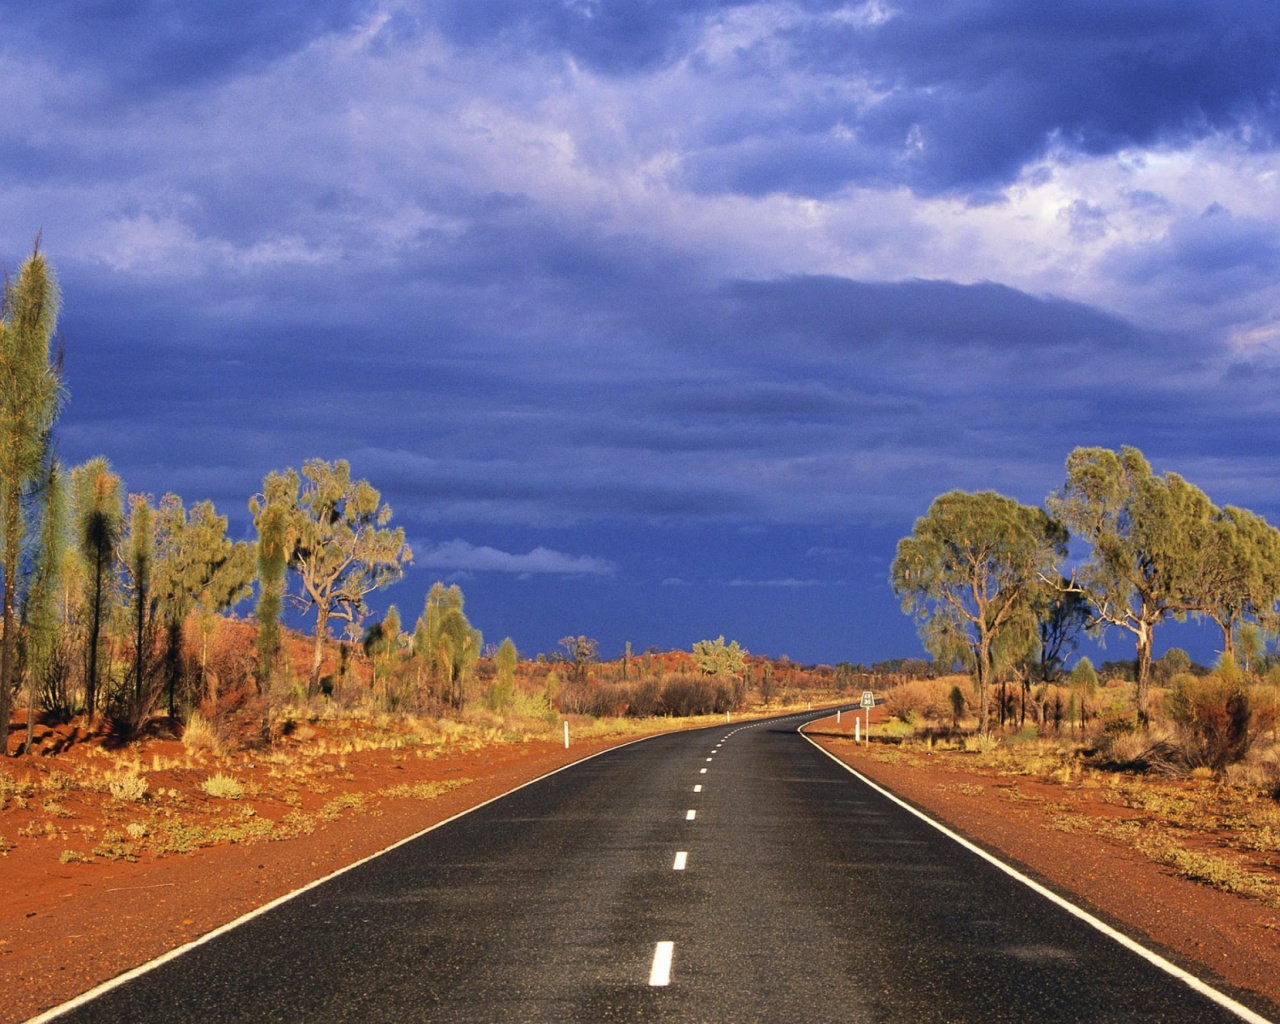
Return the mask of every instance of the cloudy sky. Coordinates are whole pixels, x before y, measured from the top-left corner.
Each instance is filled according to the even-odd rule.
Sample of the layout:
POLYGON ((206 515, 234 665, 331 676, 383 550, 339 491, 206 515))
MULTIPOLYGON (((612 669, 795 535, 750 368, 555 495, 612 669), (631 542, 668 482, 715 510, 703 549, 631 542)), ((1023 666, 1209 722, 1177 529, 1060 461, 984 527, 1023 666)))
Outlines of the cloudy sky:
POLYGON ((1035 504, 1060 482, 1072 446, 1132 444, 1210 494, 1280 521, 1280 164, 1280 13, 1272 0, 958 0, 735 2, 721 0, 46 0, 0 4, 0 264, 13 271, 38 233, 62 278, 69 405, 59 428, 64 461, 106 454, 131 490, 212 499, 248 537, 247 501, 266 472, 317 457, 346 459, 385 495, 415 549, 414 566, 388 595, 412 619, 432 579, 459 581, 475 625, 534 654, 570 632, 598 636, 605 654, 726 635, 755 652, 826 662, 919 654, 919 643, 885 582, 895 543, 941 491, 993 488, 1035 504))

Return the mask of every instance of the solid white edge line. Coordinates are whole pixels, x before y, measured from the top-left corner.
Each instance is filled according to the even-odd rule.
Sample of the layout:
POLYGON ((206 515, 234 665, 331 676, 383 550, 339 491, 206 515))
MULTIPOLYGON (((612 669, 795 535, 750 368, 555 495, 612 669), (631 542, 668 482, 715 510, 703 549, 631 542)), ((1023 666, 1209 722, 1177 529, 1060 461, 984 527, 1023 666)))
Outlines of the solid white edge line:
POLYGON ((607 753, 670 733, 656 733, 603 749, 555 769, 442 820, 361 859, 336 870, 297 889, 282 895, 201 936, 154 959, 124 972, 61 1004, 50 1008, 27 1020, 22 1024, 42 1024, 66 1013, 198 947, 303 894, 410 842, 525 788, 607 753))
POLYGON ((670 982, 670 975, 673 958, 674 945, 673 941, 658 941, 656 944, 649 979, 649 985, 655 987, 667 986, 670 982))
POLYGON ((917 817, 958 844, 982 858, 1006 874, 1191 988, 1251 1024, 1274 1024, 1272 1022, 1117 930, 958 834, 860 773, 804 733, 804 727, 813 723, 807 722, 797 727, 797 731, 806 741, 872 789, 917 817))

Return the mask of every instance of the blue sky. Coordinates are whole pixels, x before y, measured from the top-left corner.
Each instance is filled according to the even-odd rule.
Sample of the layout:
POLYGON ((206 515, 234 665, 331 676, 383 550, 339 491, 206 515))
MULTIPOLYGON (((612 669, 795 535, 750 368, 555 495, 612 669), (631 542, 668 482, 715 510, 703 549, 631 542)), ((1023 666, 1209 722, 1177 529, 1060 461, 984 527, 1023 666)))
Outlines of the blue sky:
MULTIPOLYGON (((433 578, 460 582, 475 625, 534 654, 570 632, 598 636, 605 654, 727 635, 752 651, 827 663, 919 654, 918 640, 885 582, 895 543, 941 491, 993 488, 1035 504, 1062 481, 1064 459, 1075 445, 1135 446, 1211 495, 1280 521, 1280 164, 1280 13, 1271 0, 756 2, 605 0, 276 1, 51 0, 0 6, 0 262, 14 270, 38 231, 62 278, 69 404, 58 438, 66 462, 106 454, 131 490, 211 500, 248 536, 247 500, 269 470, 340 457, 382 490, 415 549, 415 563, 387 596, 411 620, 433 578)), ((1179 641, 1210 658, 1213 634, 1179 641)), ((1130 643, 1115 635, 1106 656, 1130 656, 1130 643)))

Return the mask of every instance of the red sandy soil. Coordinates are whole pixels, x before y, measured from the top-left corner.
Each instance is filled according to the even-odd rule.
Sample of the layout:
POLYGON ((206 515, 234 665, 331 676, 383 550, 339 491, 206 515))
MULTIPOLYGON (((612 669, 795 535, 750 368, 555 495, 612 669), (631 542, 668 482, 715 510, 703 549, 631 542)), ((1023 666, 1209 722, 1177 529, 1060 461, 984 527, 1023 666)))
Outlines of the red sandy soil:
MULTIPOLYGON (((40 785, 52 773, 112 769, 118 764, 83 741, 56 756, 16 758, 0 766, 0 773, 34 782, 25 799, 10 799, 0 815, 2 893, 0 912, 0 1024, 22 1021, 299 887, 544 773, 632 737, 612 737, 577 743, 567 752, 559 742, 531 741, 426 757, 385 748, 314 757, 307 763, 319 785, 300 783, 286 806, 266 758, 243 753, 231 761, 192 765, 178 742, 154 740, 125 753, 141 763, 152 789, 145 802, 125 803, 94 794, 40 785), (158 856, 140 849, 136 863, 92 852, 108 828, 120 835, 130 821, 155 820, 171 804, 182 816, 206 822, 243 819, 247 807, 279 823, 290 809, 308 813, 316 828, 289 838, 208 846, 189 853, 158 856), (232 774, 250 790, 243 801, 214 801, 198 787, 215 770, 232 774), (391 785, 467 780, 433 799, 386 795, 391 785), (364 802, 324 818, 325 803, 362 794, 364 802), (63 862, 69 849, 89 860, 63 862)), ((963 759, 917 757, 889 764, 847 737, 853 719, 846 715, 840 729, 829 719, 810 728, 818 741, 866 775, 1047 882, 1137 937, 1145 936, 1174 960, 1202 964, 1227 983, 1280 1002, 1280 913, 1260 903, 1182 880, 1138 853, 1086 832, 1062 832, 1052 827, 1054 785, 1029 778, 1010 779, 963 769, 963 759)), ((1091 813, 1116 815, 1117 807, 1099 804, 1091 813)), ((46 736, 46 749, 68 737, 46 736)))
MULTIPOLYGON (((845 716, 840 727, 831 718, 806 729, 812 738, 859 772, 1060 893, 1076 897, 1074 902, 1186 968, 1199 964, 1221 980, 1223 988, 1249 990, 1280 1005, 1280 912, 1255 899, 1234 895, 1177 877, 1139 852, 1085 831, 1064 832, 1054 826, 1064 787, 1032 778, 1012 778, 964 768, 964 755, 940 756, 919 755, 887 761, 882 747, 854 744, 851 716, 845 716)), ((1115 818, 1125 811, 1100 801, 1073 806, 1072 812, 1115 818)), ((876 709, 871 722, 884 717, 884 709, 876 709)))

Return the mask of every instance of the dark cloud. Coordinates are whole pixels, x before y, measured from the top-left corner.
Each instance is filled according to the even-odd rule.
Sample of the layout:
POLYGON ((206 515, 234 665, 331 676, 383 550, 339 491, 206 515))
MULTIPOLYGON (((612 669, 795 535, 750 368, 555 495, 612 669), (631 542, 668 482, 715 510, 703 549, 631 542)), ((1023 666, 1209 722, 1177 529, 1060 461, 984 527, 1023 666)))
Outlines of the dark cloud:
POLYGON ((909 0, 891 5, 889 17, 879 21, 816 17, 796 21, 776 39, 743 54, 737 72, 746 78, 796 77, 793 93, 776 88, 767 102, 720 117, 688 162, 689 181, 702 188, 827 194, 850 182, 881 185, 904 181, 923 193, 954 191, 977 195, 1011 181, 1029 163, 1057 147, 1092 155, 1225 133, 1259 149, 1273 147, 1280 119, 1280 15, 1273 4, 1251 0, 1224 0, 1216 3, 1121 0, 1066 4, 1027 4, 1017 0, 909 0), (861 90, 837 87, 841 81, 864 84, 861 90))
POLYGON ((131 489, 211 499, 249 536, 246 500, 270 470, 341 456, 383 492, 425 556, 405 581, 413 608, 435 572, 468 571, 468 608, 489 633, 547 646, 569 631, 671 646, 725 632, 762 651, 865 657, 909 653, 912 633, 884 584, 894 542, 940 491, 991 487, 1033 502, 1061 483, 1063 459, 1075 444, 1136 445, 1225 503, 1275 502, 1277 354, 1269 330, 1280 271, 1280 234, 1257 187, 1274 134, 1280 67, 1274 5, 1179 0, 1030 4, 1017 0, 909 0, 895 5, 697 0, 443 0, 437 3, 51 3, 7 11, 0 76, 22 83, 0 124, 0 213, 12 232, 10 266, 42 224, 64 284, 69 405, 57 435, 68 462, 106 453, 131 489))
POLYGON ((266 4, 251 0, 49 0, 36 4, 5 5, 5 45, 21 48, 70 72, 90 72, 108 85, 112 94, 127 92, 132 99, 153 98, 166 92, 224 80, 238 74, 259 70, 268 63, 298 50, 318 36, 352 27, 376 7, 376 0, 278 0, 266 4))
POLYGON ((735 336, 745 333, 778 345, 810 345, 816 342, 841 349, 927 346, 953 350, 977 349, 1033 352, 1052 350, 1075 356, 1083 351, 1150 350, 1162 341, 1120 318, 1086 305, 1055 298, 1040 298, 997 283, 963 285, 947 281, 862 282, 828 276, 807 276, 766 282, 740 282, 728 288, 735 336))
POLYGON ((583 65, 604 73, 628 75, 666 64, 685 52, 695 37, 700 15, 749 4, 744 0, 686 0, 678 5, 661 0, 447 0, 422 6, 421 15, 440 28, 454 44, 468 46, 502 44, 514 49, 568 54, 583 65))

